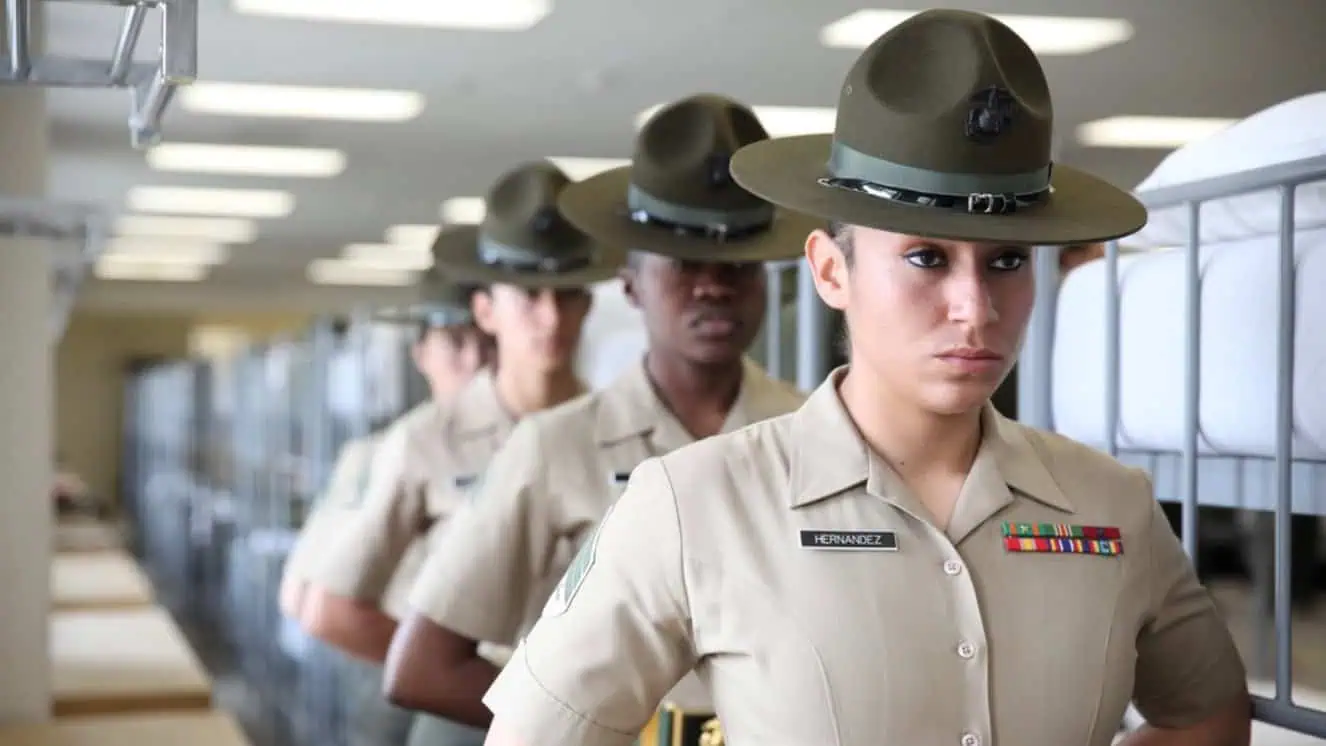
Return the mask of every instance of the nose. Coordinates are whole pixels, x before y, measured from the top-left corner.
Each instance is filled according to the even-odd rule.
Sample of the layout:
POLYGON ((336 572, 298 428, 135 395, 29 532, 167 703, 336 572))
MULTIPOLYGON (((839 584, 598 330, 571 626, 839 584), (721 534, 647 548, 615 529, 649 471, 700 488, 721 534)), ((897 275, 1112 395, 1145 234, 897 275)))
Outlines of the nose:
POLYGON ((551 289, 544 289, 539 292, 535 302, 534 312, 539 328, 545 330, 553 330, 558 328, 564 312, 562 299, 559 293, 551 289))
POLYGON ((988 278, 980 272, 970 268, 963 267, 954 271, 947 279, 945 290, 950 321, 977 328, 986 326, 998 320, 998 314, 988 278))
POLYGON ((718 300, 726 300, 735 295, 737 286, 743 269, 740 265, 725 263, 705 263, 696 267, 692 286, 695 297, 699 299, 718 300))

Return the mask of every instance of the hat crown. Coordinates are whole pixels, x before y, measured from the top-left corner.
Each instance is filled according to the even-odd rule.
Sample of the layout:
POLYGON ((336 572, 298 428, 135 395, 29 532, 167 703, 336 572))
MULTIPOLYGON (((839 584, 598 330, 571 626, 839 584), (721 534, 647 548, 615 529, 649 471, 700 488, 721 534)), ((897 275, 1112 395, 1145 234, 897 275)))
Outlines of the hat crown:
POLYGON ((1004 23, 983 14, 955 10, 933 10, 917 13, 879 38, 864 51, 850 71, 840 94, 834 142, 870 157, 916 169, 953 174, 1001 175, 1030 173, 1049 167, 1051 161, 1053 108, 1048 84, 1039 60, 1026 42, 1004 23))
POLYGON ((538 253, 552 259, 579 257, 589 251, 590 239, 566 220, 557 206, 560 193, 571 181, 565 173, 549 161, 538 161, 521 165, 502 175, 490 189, 486 198, 485 216, 480 227, 481 239, 538 253))
POLYGON ((709 210, 736 211, 765 207, 769 204, 740 187, 731 177, 729 162, 735 152, 746 145, 768 139, 769 135, 753 111, 742 103, 717 94, 697 94, 666 104, 646 122, 636 138, 631 170, 631 184, 653 198, 683 207, 709 210))

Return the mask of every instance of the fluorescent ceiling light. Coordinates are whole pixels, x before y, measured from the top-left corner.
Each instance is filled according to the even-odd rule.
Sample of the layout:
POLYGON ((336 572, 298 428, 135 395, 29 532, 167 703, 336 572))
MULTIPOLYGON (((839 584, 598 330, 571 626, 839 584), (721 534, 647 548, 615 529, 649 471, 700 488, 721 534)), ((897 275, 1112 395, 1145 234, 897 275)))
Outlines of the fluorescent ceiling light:
POLYGON ((318 259, 309 263, 306 272, 307 279, 314 284, 327 285, 392 286, 412 285, 415 281, 417 273, 408 269, 373 267, 365 266, 356 262, 339 259, 318 259))
POLYGON ((564 172, 573 181, 580 181, 591 177, 608 170, 630 165, 630 159, 618 158, 578 157, 551 157, 547 159, 564 172))
MULTIPOLYGON (((830 133, 834 131, 836 120, 836 109, 831 107, 756 105, 751 107, 771 137, 777 138, 813 134, 830 133)), ((640 129, 664 104, 658 104, 648 108, 637 115, 635 122, 636 128, 640 129)))
POLYGON ((245 244, 253 242, 258 234, 255 221, 238 218, 209 218, 166 216, 124 216, 117 219, 114 228, 115 233, 120 236, 151 237, 191 239, 227 244, 245 244))
POLYGON ((112 257, 117 260, 182 264, 205 264, 212 265, 225 263, 229 257, 229 252, 226 246, 213 243, 172 239, 119 237, 109 241, 102 257, 112 257))
POLYGON ((343 152, 331 149, 176 143, 167 143, 152 147, 146 154, 147 163, 156 170, 225 174, 240 174, 256 176, 318 177, 331 177, 339 174, 345 169, 346 158, 343 152))
POLYGON ((482 222, 486 211, 485 203, 482 197, 456 197, 447 200, 441 204, 440 215, 444 224, 463 225, 476 225, 482 222))
POLYGON ((204 264, 179 264, 133 261, 106 257, 102 257, 94 267, 94 275, 101 280, 124 281, 187 282, 195 282, 203 280, 209 274, 209 266, 204 264))
POLYGON ((351 244, 342 249, 342 259, 357 266, 366 268, 399 269, 418 271, 427 269, 433 264, 430 247, 417 248, 391 244, 351 244))
POLYGON ((547 16, 551 9, 548 0, 483 0, 479 2, 456 0, 374 0, 368 3, 361 0, 233 0, 233 8, 240 13, 276 17, 350 23, 395 25, 499 31, 520 31, 529 29, 547 16))
MULTIPOLYGON (((1085 54, 1129 40, 1135 30, 1127 20, 1114 18, 993 14, 995 18, 1010 26, 1038 55, 1070 55, 1085 54)), ((866 9, 857 11, 822 28, 819 35, 820 43, 829 47, 859 49, 867 47, 889 30, 920 11, 866 9)))
POLYGON ((430 249, 439 231, 439 226, 435 225, 412 224, 393 225, 385 232, 385 239, 390 244, 405 247, 421 247, 426 250, 430 249))
POLYGON ((411 120, 420 114, 424 106, 423 95, 412 91, 308 87, 199 81, 180 88, 178 94, 182 108, 195 113, 252 117, 391 122, 411 120))
POLYGON ((1157 116, 1115 116, 1086 123, 1079 126, 1077 132, 1078 140, 1085 145, 1095 147, 1138 148, 1177 148, 1212 135, 1235 123, 1237 119, 1167 117, 1157 116))
POLYGON ((140 187, 132 187, 128 195, 127 203, 130 209, 142 212, 170 213, 204 215, 224 215, 255 218, 275 218, 288 216, 294 210, 294 196, 287 192, 274 190, 229 189, 186 187, 140 187))

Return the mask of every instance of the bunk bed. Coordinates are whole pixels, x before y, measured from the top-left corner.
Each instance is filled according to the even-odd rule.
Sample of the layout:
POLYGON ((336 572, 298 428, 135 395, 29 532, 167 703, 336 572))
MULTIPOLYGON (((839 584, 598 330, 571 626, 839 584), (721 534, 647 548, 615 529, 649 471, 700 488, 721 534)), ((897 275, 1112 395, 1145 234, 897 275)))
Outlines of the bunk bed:
MULTIPOLYGON (((1326 132, 1319 124, 1326 112, 1326 93, 1315 93, 1272 106, 1205 140, 1173 152, 1136 190, 1151 211, 1147 227, 1056 283, 1044 281, 1038 289, 1038 309, 1023 357, 1021 395, 1035 398, 1025 419, 1111 453, 1151 472, 1158 500, 1181 504, 1184 547, 1195 557, 1198 537, 1197 507, 1213 506, 1253 511, 1267 528, 1248 554, 1270 569, 1255 576, 1274 609, 1275 695, 1255 700, 1258 719, 1326 738, 1326 714, 1291 702, 1290 604, 1291 526, 1326 515, 1326 306, 1326 132)), ((1053 256, 1038 260, 1038 270, 1053 269, 1053 256)))

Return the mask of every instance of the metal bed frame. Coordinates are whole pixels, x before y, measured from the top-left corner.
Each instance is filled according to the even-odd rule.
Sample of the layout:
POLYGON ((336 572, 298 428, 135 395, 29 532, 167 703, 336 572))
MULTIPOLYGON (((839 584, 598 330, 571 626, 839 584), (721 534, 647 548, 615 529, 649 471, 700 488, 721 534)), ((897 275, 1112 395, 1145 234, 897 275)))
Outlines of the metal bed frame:
POLYGON ((8 54, 0 58, 0 84, 9 84, 83 88, 127 88, 130 92, 131 103, 128 121, 133 147, 142 148, 155 144, 161 138, 161 121, 178 87, 192 83, 197 75, 197 0, 63 0, 88 4, 119 6, 126 11, 109 62, 34 55, 32 51, 32 5, 39 0, 6 0, 8 54), (132 60, 148 10, 159 9, 163 14, 159 60, 155 63, 139 63, 132 60))
MULTIPOLYGON (((1103 440, 1112 455, 1151 470, 1156 479, 1158 499, 1176 501, 1181 507, 1181 532, 1184 548, 1197 563, 1199 505, 1246 506, 1274 510, 1273 602, 1275 698, 1254 697, 1254 714, 1259 721, 1326 739, 1326 712, 1295 705, 1292 695, 1291 578, 1290 526, 1296 507, 1300 515, 1319 515, 1326 511, 1321 495, 1326 489, 1317 466, 1295 462, 1292 455, 1295 303, 1295 196, 1298 186, 1326 179, 1326 156, 1313 158, 1141 193, 1137 197, 1151 209, 1185 207, 1188 217, 1188 239, 1186 244, 1184 437, 1181 452, 1167 464, 1164 453, 1119 452, 1117 447, 1120 405, 1120 306, 1118 241, 1106 245, 1106 431, 1103 440), (1276 395, 1276 443, 1274 459, 1211 457, 1199 453, 1201 275, 1199 270, 1201 205, 1217 199, 1276 188, 1280 198, 1278 267, 1278 317, 1276 395), (1219 490, 1198 489, 1199 465, 1216 464, 1220 470, 1205 474, 1220 477, 1219 490), (1269 496, 1250 505, 1230 495, 1240 489, 1269 496)), ((1019 418, 1032 426, 1053 429, 1051 400, 1054 311, 1058 289, 1057 248, 1038 249, 1035 261, 1039 279, 1036 304, 1020 363, 1019 418)))

